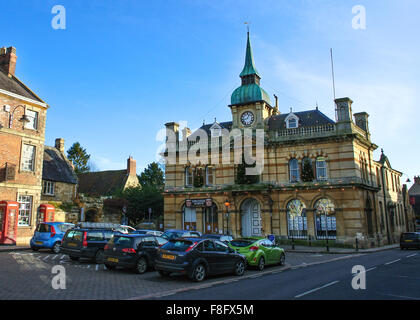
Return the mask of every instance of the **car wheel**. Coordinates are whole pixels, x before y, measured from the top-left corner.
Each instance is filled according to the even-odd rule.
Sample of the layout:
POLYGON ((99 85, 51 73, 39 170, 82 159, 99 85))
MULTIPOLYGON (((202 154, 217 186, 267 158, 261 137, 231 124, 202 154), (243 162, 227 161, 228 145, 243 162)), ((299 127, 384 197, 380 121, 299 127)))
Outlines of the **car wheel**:
POLYGON ((103 263, 103 250, 99 249, 96 253, 95 258, 96 259, 94 259, 97 264, 99 264, 103 263))
POLYGON ((170 272, 159 270, 158 273, 161 275, 159 276, 168 277, 170 276, 170 272))
POLYGON ((265 266, 265 261, 264 257, 261 257, 259 260, 258 265, 258 269, 259 271, 263 271, 265 266))
POLYGON ((280 258, 279 265, 283 266, 285 263, 285 254, 283 253, 281 253, 280 258))
POLYGON ((206 269, 204 265, 202 264, 197 264, 193 270, 192 277, 192 278, 194 281, 199 282, 203 281, 206 276, 206 269))
POLYGON ((235 272, 234 272, 236 276, 242 276, 244 274, 245 270, 245 264, 243 260, 239 260, 235 265, 235 272))
POLYGON ((71 260, 75 261, 79 260, 79 257, 71 256, 69 256, 71 260))
POLYGON ((40 249, 36 247, 32 247, 30 248, 34 251, 38 251, 40 249))
POLYGON ((61 246, 59 242, 56 242, 51 249, 52 252, 56 254, 58 254, 60 252, 61 248, 61 246))
POLYGON ((117 266, 105 264, 105 266, 107 269, 114 270, 116 267, 117 266))
POLYGON ((136 273, 141 274, 145 273, 147 271, 147 267, 148 267, 146 259, 144 257, 140 257, 137 262, 136 264, 136 268, 135 269, 136 273))

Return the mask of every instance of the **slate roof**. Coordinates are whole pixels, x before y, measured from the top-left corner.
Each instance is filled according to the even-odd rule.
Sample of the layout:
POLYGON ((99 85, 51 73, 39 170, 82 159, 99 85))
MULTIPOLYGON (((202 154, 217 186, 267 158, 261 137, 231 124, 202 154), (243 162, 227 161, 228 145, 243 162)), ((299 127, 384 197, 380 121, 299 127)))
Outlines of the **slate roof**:
POLYGON ((16 77, 12 75, 10 76, 6 75, 3 71, 0 71, 0 89, 5 90, 12 93, 40 102, 44 102, 24 84, 16 77))
MULTIPOLYGON (((335 122, 329 118, 327 116, 317 109, 313 110, 298 112, 293 112, 299 119, 299 127, 316 126, 326 124, 334 124, 335 122)), ((269 130, 277 130, 286 129, 286 125, 285 120, 289 113, 277 115, 270 117, 268 121, 269 130)))
POLYGON ((415 184, 412 185, 408 191, 408 194, 411 196, 420 196, 420 184, 415 183, 415 184))
POLYGON ((126 168, 123 170, 114 170, 94 172, 90 172, 78 174, 79 184, 78 189, 79 193, 94 196, 110 196, 115 192, 124 188, 128 176, 126 168))
POLYGON ((45 146, 44 149, 43 166, 42 179, 50 181, 61 182, 72 184, 77 184, 77 177, 67 159, 63 156, 59 150, 53 147, 45 146))

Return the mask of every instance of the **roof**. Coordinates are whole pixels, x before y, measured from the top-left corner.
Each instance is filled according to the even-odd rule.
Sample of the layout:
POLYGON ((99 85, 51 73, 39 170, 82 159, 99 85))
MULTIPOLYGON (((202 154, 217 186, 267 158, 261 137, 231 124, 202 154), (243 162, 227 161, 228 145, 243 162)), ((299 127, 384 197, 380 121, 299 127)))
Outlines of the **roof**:
MULTIPOLYGON (((317 109, 313 110, 298 112, 293 112, 299 119, 299 127, 303 127, 316 126, 326 124, 334 124, 335 122, 329 118, 327 116, 317 109)), ((270 117, 268 121, 269 130, 277 130, 286 129, 286 125, 285 120, 289 113, 285 114, 281 114, 270 117)))
POLYGON ((43 166, 42 179, 50 181, 61 182, 72 184, 77 184, 77 177, 70 163, 61 152, 57 149, 53 147, 45 146, 44 149, 43 166))
POLYGON ((31 99, 43 103, 43 101, 24 84, 16 77, 12 75, 7 75, 2 71, 0 71, 0 89, 31 99))
POLYGON ((261 88, 258 84, 255 83, 251 84, 243 85, 234 90, 231 96, 231 105, 240 104, 244 104, 252 102, 263 101, 268 102, 266 103, 271 104, 269 96, 265 90, 261 88))
POLYGON ((419 195, 420 197, 420 184, 414 183, 410 188, 408 191, 408 194, 411 196, 415 196, 419 195))
POLYGON ((109 196, 118 191, 124 189, 125 184, 127 180, 128 175, 126 169, 122 170, 115 170, 94 172, 90 172, 78 174, 79 184, 78 190, 80 194, 81 193, 94 196, 109 196))
POLYGON ((254 74, 259 76, 258 72, 255 67, 253 57, 252 52, 249 35, 249 31, 247 34, 247 44, 246 51, 245 64, 243 69, 241 73, 240 72, 240 77, 242 77, 250 75, 254 75, 254 74))

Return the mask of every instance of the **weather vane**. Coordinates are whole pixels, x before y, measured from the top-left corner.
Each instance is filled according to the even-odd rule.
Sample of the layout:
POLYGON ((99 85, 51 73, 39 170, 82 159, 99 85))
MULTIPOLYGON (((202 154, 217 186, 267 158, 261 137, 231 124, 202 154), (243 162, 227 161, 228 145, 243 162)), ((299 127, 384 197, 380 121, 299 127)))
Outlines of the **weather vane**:
POLYGON ((247 25, 247 31, 249 34, 249 25, 252 23, 250 22, 245 22, 243 23, 247 25))

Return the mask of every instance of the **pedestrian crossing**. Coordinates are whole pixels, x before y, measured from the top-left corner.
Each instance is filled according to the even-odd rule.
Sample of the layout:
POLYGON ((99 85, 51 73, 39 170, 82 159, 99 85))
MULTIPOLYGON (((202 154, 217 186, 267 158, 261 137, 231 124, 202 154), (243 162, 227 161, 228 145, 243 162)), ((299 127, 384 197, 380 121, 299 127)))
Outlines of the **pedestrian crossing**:
POLYGON ((55 254, 35 252, 10 252, 9 254, 17 260, 22 261, 22 259, 28 263, 36 263, 42 262, 52 264, 70 265, 76 268, 85 269, 96 272, 103 271, 107 270, 106 265, 102 264, 91 263, 83 261, 72 261, 67 255, 63 254, 55 254))

